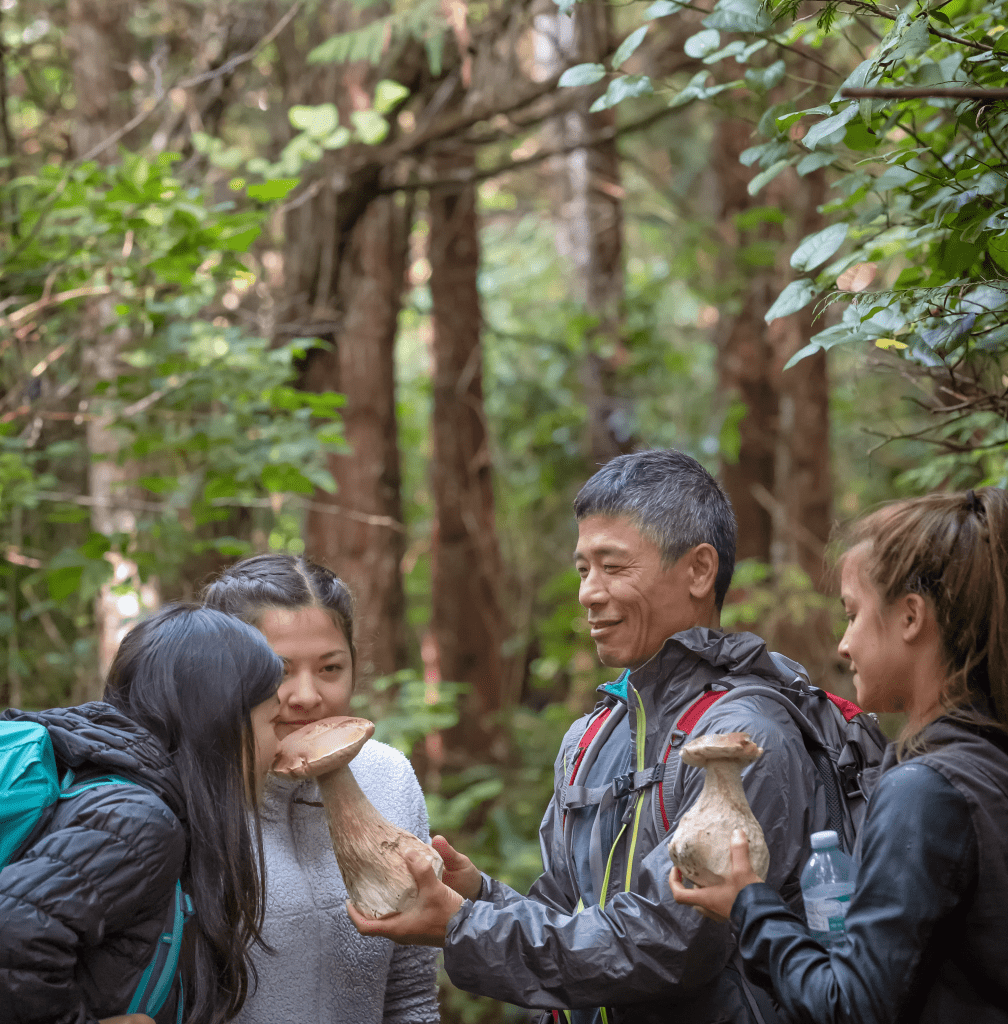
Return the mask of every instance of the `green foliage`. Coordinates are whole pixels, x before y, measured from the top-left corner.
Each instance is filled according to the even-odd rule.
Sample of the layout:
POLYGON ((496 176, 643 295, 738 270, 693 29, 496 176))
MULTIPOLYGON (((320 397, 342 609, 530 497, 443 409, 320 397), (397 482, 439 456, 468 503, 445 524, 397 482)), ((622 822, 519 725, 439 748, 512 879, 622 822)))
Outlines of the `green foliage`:
MULTIPOLYGON (((220 532, 238 508, 251 508, 266 526, 288 495, 335 489, 324 454, 342 447, 338 395, 309 395, 291 388, 296 362, 315 341, 301 338, 278 348, 207 311, 227 291, 247 289, 256 278, 245 265, 245 252, 261 231, 266 208, 239 210, 231 203, 214 203, 175 175, 176 153, 146 158, 125 152, 116 164, 42 165, 0 186, 0 204, 8 213, 9 244, 3 258, 0 358, 5 389, 0 420, 0 495, 8 587, 4 596, 8 641, 16 643, 18 665, 7 683, 20 685, 22 704, 57 704, 77 691, 81 675, 93 671, 92 656, 65 638, 87 630, 93 600, 113 570, 108 554, 127 555, 139 568, 140 578, 171 582, 188 559, 211 548, 231 557, 248 546, 220 532), (135 467, 136 483, 115 499, 129 515, 130 528, 109 536, 89 530, 84 480, 87 464, 110 459, 135 467), (113 337, 118 373, 96 375, 91 350, 113 337), (88 453, 82 428, 98 419, 115 450, 88 453)), ((252 195, 261 202, 283 195, 292 182, 272 181, 252 195)))

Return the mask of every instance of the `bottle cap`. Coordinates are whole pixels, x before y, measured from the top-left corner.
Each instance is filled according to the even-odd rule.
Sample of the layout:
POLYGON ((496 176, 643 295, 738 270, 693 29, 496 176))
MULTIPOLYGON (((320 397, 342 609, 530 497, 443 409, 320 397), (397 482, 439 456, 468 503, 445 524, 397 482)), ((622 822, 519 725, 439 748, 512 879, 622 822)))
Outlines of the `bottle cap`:
POLYGON ((834 846, 839 847, 840 843, 836 833, 831 828, 824 832, 812 832, 812 850, 828 850, 833 848, 834 846))

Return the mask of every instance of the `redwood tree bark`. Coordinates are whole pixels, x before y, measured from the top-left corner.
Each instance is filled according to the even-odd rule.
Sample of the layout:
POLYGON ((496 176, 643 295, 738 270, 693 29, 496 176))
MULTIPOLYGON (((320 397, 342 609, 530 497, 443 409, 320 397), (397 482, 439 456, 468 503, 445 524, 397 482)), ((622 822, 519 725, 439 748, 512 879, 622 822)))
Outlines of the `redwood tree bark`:
POLYGON ((822 171, 801 178, 790 169, 773 181, 762 196, 750 197, 745 188, 754 172, 738 163, 738 155, 749 143, 750 128, 743 122, 725 118, 718 126, 711 160, 719 174, 721 234, 731 255, 740 241, 731 218, 748 208, 769 203, 783 210, 792 231, 783 239, 777 228, 762 227, 763 236, 775 235, 782 243, 778 266, 750 271, 740 312, 724 320, 718 341, 718 365, 722 389, 744 401, 747 410, 740 424, 740 452, 736 463, 722 462, 722 475, 739 523, 738 558, 754 557, 773 564, 800 564, 818 587, 823 581, 823 549, 831 530, 832 488, 830 472, 828 384, 824 352, 784 372, 783 366, 819 327, 813 324, 814 306, 766 325, 764 315, 792 275, 786 261, 800 238, 824 226, 817 209, 826 199, 826 183, 822 171))
MULTIPOLYGON (((394 346, 405 281, 412 203, 380 192, 380 165, 359 161, 356 172, 346 173, 347 162, 367 152, 367 147, 353 146, 325 156, 316 172, 317 179, 305 185, 316 193, 288 210, 285 221, 284 282, 276 333, 282 337, 315 336, 329 344, 329 351, 312 350, 305 362, 299 386, 312 391, 336 390, 346 395, 342 413, 349 453, 330 456, 330 468, 339 488, 334 496, 318 489, 305 523, 306 555, 327 564, 347 582, 356 599, 356 633, 360 665, 366 674, 387 675, 408 664, 408 648, 400 564, 404 550, 394 378, 394 346)), ((319 6, 318 16, 302 26, 308 38, 285 32, 277 40, 285 96, 283 110, 297 104, 336 103, 343 125, 349 125, 351 111, 367 105, 376 80, 389 77, 410 86, 424 65, 411 48, 399 49, 396 66, 376 68, 364 60, 344 65, 306 65, 304 57, 313 45, 376 16, 381 7, 360 11, 349 4, 334 2, 319 6)), ((277 126, 280 139, 290 126, 277 126)))
MULTIPOLYGON (((573 298, 598 318, 599 324, 582 363, 579 374, 587 411, 587 452, 592 470, 619 454, 633 449, 628 402, 617 394, 616 372, 622 347, 621 308, 624 293, 622 188, 619 155, 615 139, 583 148, 577 148, 550 163, 559 181, 557 248, 573 269, 571 287, 573 298)), ((603 60, 611 50, 612 10, 608 2, 590 1, 576 5, 570 15, 560 13, 537 16, 537 50, 544 75, 552 75, 571 62, 595 62, 603 60)), ((615 111, 589 112, 596 93, 588 92, 575 108, 556 118, 546 129, 551 145, 574 146, 615 123, 615 111)))
MULTIPOLYGON (((485 752, 486 738, 493 732, 488 716, 501 707, 502 641, 507 634, 498 589, 502 571, 495 529, 492 467, 483 402, 480 304, 477 286, 479 255, 475 188, 470 187, 432 191, 429 202, 429 250, 433 324, 434 390, 432 436, 432 489, 435 511, 432 541, 432 631, 437 643, 441 679, 472 684, 460 716, 465 725, 448 736, 449 746, 485 752)), ((468 153, 450 164, 457 168, 474 157, 468 153)))
POLYGON ((400 570, 405 543, 400 492, 400 470, 395 402, 394 346, 406 265, 411 207, 387 195, 371 201, 352 228, 340 258, 335 302, 341 316, 331 350, 314 354, 302 377, 302 387, 312 391, 335 390, 344 393, 343 422, 351 455, 330 455, 329 464, 339 489, 333 496, 319 490, 304 526, 309 556, 334 568, 349 585, 356 598, 356 631, 362 666, 379 675, 389 675, 406 663, 405 602, 400 570))

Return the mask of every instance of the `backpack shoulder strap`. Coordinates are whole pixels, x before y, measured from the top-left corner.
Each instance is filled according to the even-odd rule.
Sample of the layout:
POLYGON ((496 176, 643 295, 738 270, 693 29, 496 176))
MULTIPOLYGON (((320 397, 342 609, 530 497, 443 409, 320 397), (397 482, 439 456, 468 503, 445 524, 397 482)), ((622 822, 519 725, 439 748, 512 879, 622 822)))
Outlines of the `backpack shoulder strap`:
MULTIPOLYGON (((185 923, 194 913, 193 904, 188 894, 183 893, 180 882, 176 882, 172 931, 161 935, 150 963, 143 974, 127 1011, 128 1014, 143 1013, 153 1017, 159 1013, 172 989, 177 971, 185 923)), ((180 984, 177 1021, 181 1021, 184 999, 180 984)))

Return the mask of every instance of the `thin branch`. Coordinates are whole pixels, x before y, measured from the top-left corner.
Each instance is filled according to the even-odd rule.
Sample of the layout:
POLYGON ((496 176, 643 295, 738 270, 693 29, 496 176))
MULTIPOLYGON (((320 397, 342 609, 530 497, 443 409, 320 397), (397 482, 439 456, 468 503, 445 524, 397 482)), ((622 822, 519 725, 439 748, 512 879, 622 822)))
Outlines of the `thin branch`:
MULTIPOLYGON (((340 516, 370 525, 383 527, 406 534, 406 526, 393 517, 362 512, 333 503, 314 501, 289 494, 277 494, 269 498, 214 498, 209 504, 214 507, 260 508, 277 512, 280 505, 291 504, 303 509, 340 516)), ((177 512, 185 508, 166 502, 155 502, 129 498, 119 501, 76 494, 72 492, 36 491, 34 496, 43 501, 63 502, 88 507, 119 508, 137 511, 163 512, 172 509, 177 512)))
MULTIPOLYGON (((0 125, 3 135, 6 155, 8 160, 4 175, 7 182, 14 180, 16 173, 15 161, 16 153, 16 145, 9 119, 7 81, 7 55, 9 51, 4 42, 4 29, 2 11, 2 5, 0 5, 0 125)), ((18 231, 16 201, 12 194, 10 198, 11 212, 11 230, 16 238, 18 231)))
POLYGON ((71 289, 42 298, 15 311, 5 318, 8 326, 14 326, 39 311, 49 306, 83 297, 95 296, 108 294, 112 289, 106 285, 71 289))
POLYGON ((846 87, 841 90, 841 97, 849 99, 875 98, 886 99, 942 98, 957 99, 998 100, 1008 99, 1008 87, 987 88, 963 86, 924 86, 922 87, 846 87))
POLYGON ((380 186, 377 194, 385 194, 405 190, 429 190, 451 188, 474 184, 516 170, 539 163, 554 156, 559 156, 585 149, 589 149, 624 135, 645 129, 665 117, 674 113, 672 109, 662 107, 646 117, 621 127, 612 126, 578 140, 556 147, 541 150, 527 157, 515 160, 504 161, 490 168, 482 169, 465 167, 454 173, 438 178, 420 179, 405 183, 391 182, 380 186))

